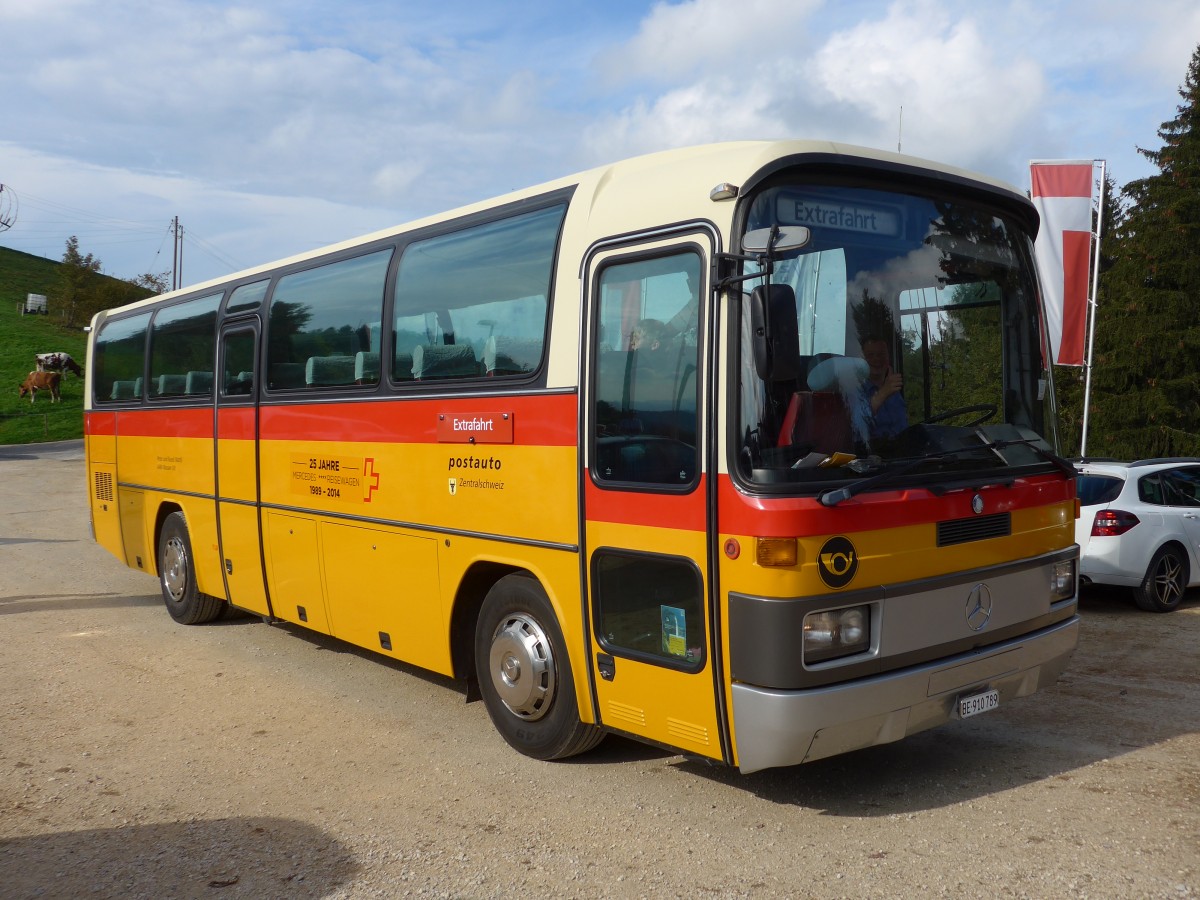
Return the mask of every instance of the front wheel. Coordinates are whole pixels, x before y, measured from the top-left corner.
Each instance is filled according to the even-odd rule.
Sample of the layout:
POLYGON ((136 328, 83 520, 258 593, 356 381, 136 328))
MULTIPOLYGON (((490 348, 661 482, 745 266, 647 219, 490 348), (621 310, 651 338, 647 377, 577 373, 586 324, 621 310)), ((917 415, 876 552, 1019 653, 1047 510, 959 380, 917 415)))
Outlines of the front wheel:
POLYGON ((1167 546, 1159 549, 1151 560, 1141 584, 1134 591, 1135 602, 1143 610, 1162 613, 1174 611, 1181 603, 1189 581, 1188 561, 1179 547, 1167 546))
POLYGON ((481 694, 492 722, 509 745, 526 756, 543 760, 559 759, 585 752, 601 742, 603 731, 580 720, 569 659, 564 640, 547 595, 536 580, 526 575, 512 574, 500 579, 487 594, 475 629, 475 664, 481 694))
POLYGON ((181 624, 199 624, 211 621, 221 615, 225 604, 221 599, 201 593, 198 589, 190 540, 185 518, 181 512, 175 512, 166 517, 160 534, 158 550, 158 567, 163 599, 167 609, 174 620, 181 624))

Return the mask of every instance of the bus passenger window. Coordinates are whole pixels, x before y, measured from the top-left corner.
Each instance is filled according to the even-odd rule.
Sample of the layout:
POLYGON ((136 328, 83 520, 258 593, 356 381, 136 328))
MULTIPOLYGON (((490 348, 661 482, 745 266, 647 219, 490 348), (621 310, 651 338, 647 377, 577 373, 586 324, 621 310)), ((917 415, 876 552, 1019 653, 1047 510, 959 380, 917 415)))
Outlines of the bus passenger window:
POLYGON ((99 404, 123 401, 140 400, 141 392, 135 389, 143 377, 144 357, 150 313, 143 313, 131 317, 106 321, 101 327, 95 342, 92 385, 94 402, 99 404))
POLYGON ((267 330, 268 389, 338 389, 378 383, 379 373, 359 363, 358 354, 379 354, 384 288, 393 250, 389 248, 360 257, 344 260, 287 275, 279 280, 271 299, 267 330))
POLYGON ((148 385, 150 397, 210 396, 212 388, 217 310, 223 297, 222 292, 182 302, 159 310, 154 317, 150 333, 150 380, 148 385))
POLYGON ((404 249, 397 279, 393 339, 392 376, 395 381, 430 381, 501 377, 530 378, 542 368, 554 256, 565 207, 552 206, 415 242, 404 249))

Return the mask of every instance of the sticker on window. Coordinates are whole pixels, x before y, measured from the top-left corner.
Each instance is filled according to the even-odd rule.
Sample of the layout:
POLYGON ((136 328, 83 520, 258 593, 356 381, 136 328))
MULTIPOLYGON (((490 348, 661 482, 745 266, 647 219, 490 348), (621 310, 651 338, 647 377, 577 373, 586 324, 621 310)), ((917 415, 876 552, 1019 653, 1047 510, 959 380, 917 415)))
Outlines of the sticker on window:
POLYGON ((662 648, 663 652, 675 657, 684 658, 688 657, 687 648, 685 611, 681 608, 665 606, 660 606, 662 625, 662 648))

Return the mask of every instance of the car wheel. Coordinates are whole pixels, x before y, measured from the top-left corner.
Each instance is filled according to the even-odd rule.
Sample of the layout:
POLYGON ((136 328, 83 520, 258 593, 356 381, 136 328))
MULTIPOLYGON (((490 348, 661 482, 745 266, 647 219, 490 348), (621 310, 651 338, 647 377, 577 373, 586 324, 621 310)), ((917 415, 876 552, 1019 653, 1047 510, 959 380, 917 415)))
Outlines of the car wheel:
POLYGON ((1158 550, 1151 561, 1142 582, 1134 591, 1134 599, 1140 608, 1147 611, 1164 613, 1174 611, 1181 603, 1189 581, 1189 573, 1188 562, 1179 548, 1174 546, 1166 546, 1158 550))

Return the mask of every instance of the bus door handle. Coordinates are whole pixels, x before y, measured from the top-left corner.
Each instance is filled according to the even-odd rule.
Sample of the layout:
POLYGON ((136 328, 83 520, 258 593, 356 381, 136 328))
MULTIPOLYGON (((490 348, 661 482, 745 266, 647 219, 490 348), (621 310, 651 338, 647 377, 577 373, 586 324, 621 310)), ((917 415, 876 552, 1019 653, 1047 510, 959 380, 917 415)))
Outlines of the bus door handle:
POLYGON ((597 665, 601 678, 606 681, 613 681, 615 674, 615 659, 612 655, 604 653, 598 653, 596 657, 597 665))

